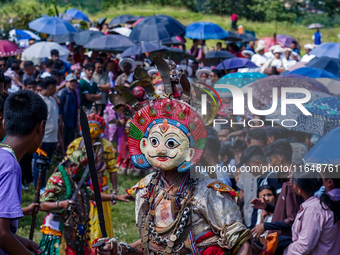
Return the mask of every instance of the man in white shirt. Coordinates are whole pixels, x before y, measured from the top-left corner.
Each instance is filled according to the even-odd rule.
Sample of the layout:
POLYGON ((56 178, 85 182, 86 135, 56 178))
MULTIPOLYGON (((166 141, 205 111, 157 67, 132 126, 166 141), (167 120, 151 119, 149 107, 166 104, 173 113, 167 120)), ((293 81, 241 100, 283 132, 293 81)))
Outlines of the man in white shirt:
POLYGON ((255 50, 256 54, 252 56, 251 61, 257 65, 257 66, 261 67, 265 64, 268 59, 265 55, 265 46, 263 45, 259 45, 255 50))
POLYGON ((305 62, 307 63, 315 57, 315 55, 310 54, 310 51, 314 48, 312 44, 308 44, 304 45, 304 47, 306 54, 302 57, 301 62, 305 62))

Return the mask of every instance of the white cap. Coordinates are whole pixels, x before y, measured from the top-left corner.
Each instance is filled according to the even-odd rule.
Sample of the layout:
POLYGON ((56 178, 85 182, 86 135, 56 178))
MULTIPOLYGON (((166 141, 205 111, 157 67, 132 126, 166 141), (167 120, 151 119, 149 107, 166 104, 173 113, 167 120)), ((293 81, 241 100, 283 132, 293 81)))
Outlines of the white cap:
POLYGON ((255 48, 255 52, 258 52, 262 50, 265 50, 266 46, 264 45, 258 45, 256 49, 255 48))
POLYGON ((308 44, 304 45, 305 50, 306 49, 308 49, 312 50, 314 48, 312 44, 308 44))
POLYGON ((242 56, 246 57, 244 56, 249 55, 252 57, 254 54, 255 53, 249 50, 244 50, 241 52, 242 56))
POLYGON ((283 49, 280 47, 276 47, 273 52, 273 54, 279 53, 282 54, 283 53, 283 49))

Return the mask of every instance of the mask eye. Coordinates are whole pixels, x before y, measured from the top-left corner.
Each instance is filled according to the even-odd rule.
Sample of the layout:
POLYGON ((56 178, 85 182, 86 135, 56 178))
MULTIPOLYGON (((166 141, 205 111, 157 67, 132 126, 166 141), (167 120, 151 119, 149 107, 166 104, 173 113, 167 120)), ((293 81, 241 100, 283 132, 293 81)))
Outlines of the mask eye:
POLYGON ((165 144, 167 148, 168 147, 169 149, 173 149, 179 146, 180 145, 175 139, 171 138, 167 140, 165 144))
POLYGON ((153 147, 157 147, 159 144, 159 142, 157 138, 155 137, 151 137, 150 140, 150 142, 153 147))
POLYGON ((99 129, 96 127, 95 126, 94 131, 97 131, 99 129))

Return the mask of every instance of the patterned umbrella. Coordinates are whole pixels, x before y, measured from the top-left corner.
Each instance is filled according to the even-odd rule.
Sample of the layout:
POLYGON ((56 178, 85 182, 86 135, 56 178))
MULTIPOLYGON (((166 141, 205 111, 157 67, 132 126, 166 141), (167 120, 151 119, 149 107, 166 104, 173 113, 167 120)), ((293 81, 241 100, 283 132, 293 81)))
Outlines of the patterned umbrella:
POLYGON ((267 77, 267 75, 265 74, 253 72, 245 73, 241 73, 235 72, 237 73, 231 73, 226 75, 219 79, 219 81, 215 84, 231 84, 236 86, 240 88, 248 84, 256 81, 265 77, 267 77))
MULTIPOLYGON (((295 127, 291 128, 292 131, 305 132, 303 133, 314 134, 321 136, 325 135, 326 133, 339 126, 340 124, 339 120, 337 120, 326 118, 322 119, 316 116, 313 116, 299 115, 296 120, 297 124, 298 123, 295 127)), ((287 122, 286 125, 292 125, 287 122)))
POLYGON ((0 40, 0 57, 7 57, 17 55, 21 53, 22 51, 17 45, 7 40, 0 40))
POLYGON ((304 68, 299 68, 289 73, 294 73, 306 76, 313 78, 339 78, 338 76, 334 75, 334 74, 327 71, 312 67, 302 67, 304 68))
POLYGON ((316 115, 321 118, 326 117, 330 119, 335 119, 340 120, 340 98, 338 97, 325 97, 309 103, 305 106, 307 110, 316 115))
POLYGON ((284 76, 294 78, 302 79, 306 81, 313 86, 317 88, 326 93, 330 94, 330 92, 328 88, 325 85, 313 78, 308 78, 310 77, 304 76, 299 74, 291 73, 288 72, 281 75, 284 76))
MULTIPOLYGON (((314 91, 322 91, 319 89, 314 87, 306 81, 300 79, 283 76, 276 75, 272 75, 256 81, 241 88, 246 94, 249 87, 253 88, 253 98, 257 99, 263 105, 270 105, 272 102, 272 88, 275 87, 279 88, 282 87, 303 88, 314 91)), ((281 91, 282 90, 278 89, 278 98, 281 98, 281 91)))

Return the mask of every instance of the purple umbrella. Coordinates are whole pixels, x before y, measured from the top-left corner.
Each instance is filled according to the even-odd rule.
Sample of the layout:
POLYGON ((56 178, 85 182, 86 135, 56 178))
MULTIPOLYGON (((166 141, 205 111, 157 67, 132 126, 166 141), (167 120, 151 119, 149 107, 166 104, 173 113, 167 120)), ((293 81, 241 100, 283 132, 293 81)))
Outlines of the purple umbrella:
POLYGON ((227 59, 222 62, 215 67, 216 70, 228 70, 242 68, 255 68, 259 67, 257 66, 252 62, 248 59, 244 58, 229 58, 231 59, 227 59))
POLYGON ((330 94, 330 92, 326 86, 320 82, 313 78, 308 77, 300 74, 292 73, 285 73, 281 75, 284 76, 295 78, 302 79, 306 81, 314 87, 319 89, 323 92, 330 94))
MULTIPOLYGON (((276 38, 279 43, 280 41, 280 44, 286 47, 290 47, 290 46, 293 41, 297 41, 292 37, 287 35, 282 34, 278 34, 276 38)), ((301 48, 299 44, 296 45, 298 46, 296 47, 301 48)))

